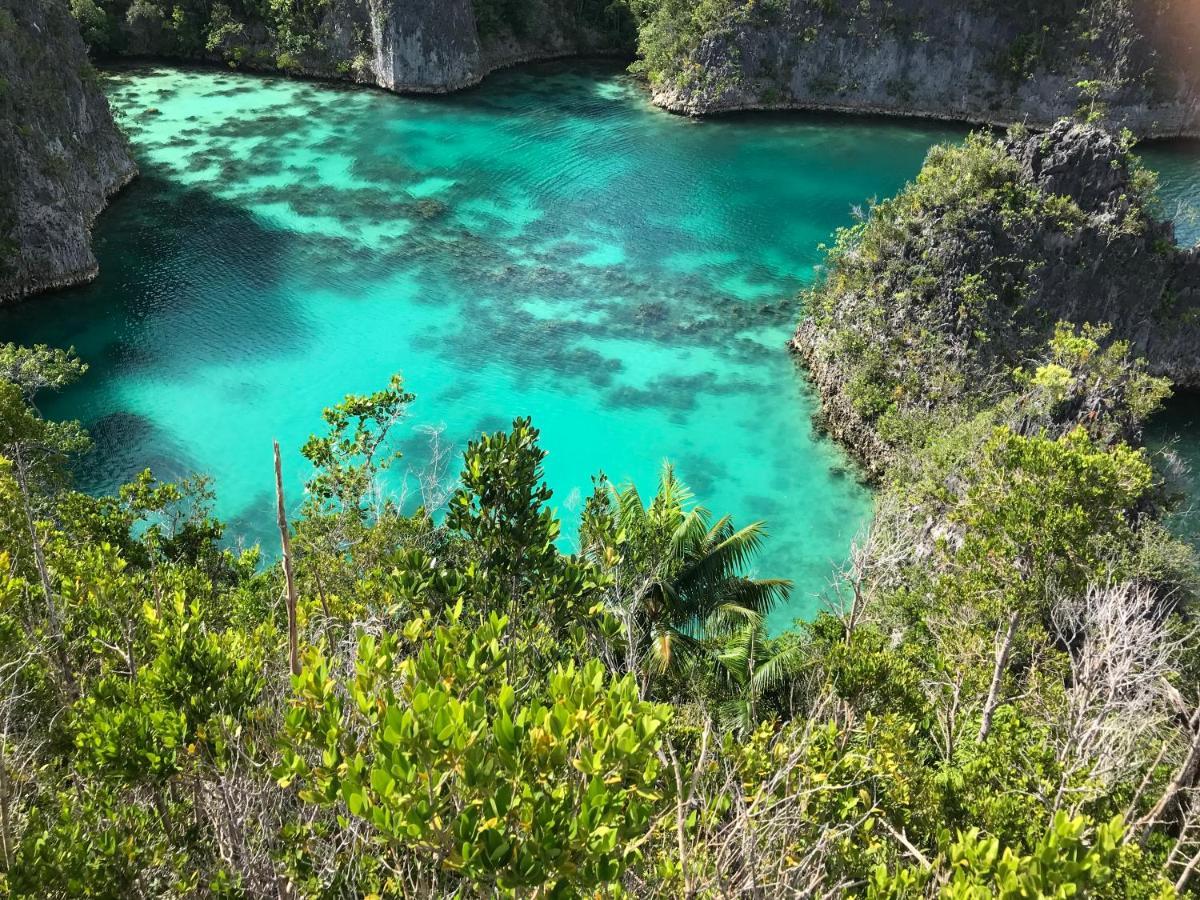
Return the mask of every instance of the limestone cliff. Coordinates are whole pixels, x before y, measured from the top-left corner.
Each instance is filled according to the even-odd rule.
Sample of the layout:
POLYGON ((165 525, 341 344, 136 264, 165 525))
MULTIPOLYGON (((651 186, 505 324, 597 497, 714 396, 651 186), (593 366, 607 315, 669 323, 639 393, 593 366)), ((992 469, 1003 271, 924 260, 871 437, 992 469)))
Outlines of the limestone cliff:
POLYGON ((627 13, 601 0, 520 0, 314 0, 299 0, 287 5, 214 0, 187 0, 179 4, 159 0, 71 0, 95 56, 145 56, 217 62, 241 68, 356 81, 400 92, 449 92, 478 83, 492 69, 522 61, 570 55, 632 52, 634 27, 627 13))
POLYGON ((1200 249, 1177 247, 1171 225, 1156 208, 1152 177, 1120 141, 1104 130, 1063 121, 1043 135, 1015 135, 1004 141, 979 133, 962 145, 934 148, 917 180, 895 197, 874 207, 866 221, 840 235, 821 284, 805 297, 805 316, 793 341, 820 391, 828 426, 877 471, 885 465, 889 447, 909 440, 904 431, 920 418, 933 423, 941 410, 981 408, 1014 391, 1015 371, 1039 355, 1058 321, 1112 326, 1112 339, 1126 340, 1152 371, 1188 388, 1200 387, 1200 249))
POLYGON ((110 196, 136 174, 134 163, 116 126, 64 0, 0 0, 0 302, 45 289, 92 279, 98 267, 90 248, 90 226, 110 196))
POLYGON ((641 29, 642 67, 651 82, 657 104, 690 115, 764 108, 810 108, 913 115, 977 122, 1044 127, 1083 108, 1142 136, 1200 134, 1200 4, 1187 0, 1019 0, 1001 3, 955 0, 710 0, 692 13, 682 0, 656 0, 641 29))

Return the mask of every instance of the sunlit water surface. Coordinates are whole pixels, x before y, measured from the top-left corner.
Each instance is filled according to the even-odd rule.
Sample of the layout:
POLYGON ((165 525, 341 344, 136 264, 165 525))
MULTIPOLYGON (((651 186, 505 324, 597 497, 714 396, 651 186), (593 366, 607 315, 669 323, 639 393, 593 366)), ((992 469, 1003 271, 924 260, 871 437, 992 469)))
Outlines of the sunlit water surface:
MULTIPOLYGON (((228 72, 146 68, 114 72, 108 93, 133 142, 143 176, 117 200, 95 229, 102 275, 94 284, 0 312, 0 334, 7 339, 75 346, 92 367, 84 383, 46 404, 48 414, 83 419, 97 443, 80 474, 86 489, 109 490, 147 465, 166 478, 197 471, 212 474, 229 531, 273 548, 271 440, 280 439, 295 507, 307 469, 297 449, 320 426, 319 411, 349 391, 372 391, 398 370, 418 397, 403 431, 403 471, 427 466, 429 425, 451 446, 530 414, 549 453, 545 469, 571 546, 577 514, 598 470, 651 492, 662 461, 669 459, 708 507, 744 522, 764 518, 771 535, 758 572, 795 580, 794 601, 772 618, 775 629, 814 610, 833 570, 870 514, 871 497, 840 450, 810 429, 814 400, 782 347, 798 313, 793 295, 814 278, 822 244, 866 198, 888 196, 915 174, 929 145, 964 133, 946 126, 853 119, 751 117, 696 123, 657 111, 615 67, 573 64, 532 67, 493 75, 478 91, 429 100, 228 72)), ((1178 167, 1195 173, 1193 156, 1178 167)))

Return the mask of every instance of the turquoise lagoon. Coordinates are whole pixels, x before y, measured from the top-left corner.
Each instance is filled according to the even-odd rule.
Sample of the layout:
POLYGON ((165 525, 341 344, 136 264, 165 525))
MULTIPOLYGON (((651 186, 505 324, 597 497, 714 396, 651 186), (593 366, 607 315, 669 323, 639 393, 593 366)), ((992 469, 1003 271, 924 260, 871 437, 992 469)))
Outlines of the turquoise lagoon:
POLYGON ((109 73, 109 96, 132 141, 143 174, 100 219, 95 233, 102 274, 94 284, 0 312, 4 339, 75 346, 92 367, 83 383, 44 405, 48 415, 83 419, 96 441, 79 474, 84 488, 108 491, 147 465, 166 478, 198 471, 212 475, 229 531, 273 550, 271 440, 280 439, 294 508, 308 470, 297 449, 321 425, 319 411, 351 391, 370 391, 399 370, 418 397, 400 438, 405 457, 388 487, 399 493, 430 460, 430 430, 452 448, 525 414, 541 429, 548 479, 571 546, 575 521, 597 471, 651 493, 663 460, 671 460, 705 506, 743 522, 765 518, 771 535, 758 571, 795 580, 794 601, 772 619, 775 629, 812 612, 871 509, 871 496, 840 449, 812 431, 813 398, 783 347, 799 310, 794 295, 816 276, 820 247, 866 198, 889 196, 917 172, 929 145, 964 133, 941 125, 841 118, 756 116, 697 123, 660 112, 616 66, 573 63, 499 72, 477 90, 445 98, 403 98, 379 92, 209 70, 138 68, 109 73))

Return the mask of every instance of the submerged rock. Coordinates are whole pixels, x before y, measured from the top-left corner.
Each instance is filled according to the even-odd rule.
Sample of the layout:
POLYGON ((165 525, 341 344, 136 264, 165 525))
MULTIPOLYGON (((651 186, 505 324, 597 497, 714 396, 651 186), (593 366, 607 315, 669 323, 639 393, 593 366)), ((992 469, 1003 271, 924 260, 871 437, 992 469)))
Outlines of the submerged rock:
POLYGON ((110 196, 135 176, 136 168, 114 121, 96 75, 86 57, 85 48, 64 0, 0 0, 0 302, 49 288, 83 282, 95 276, 98 267, 90 246, 90 227, 110 196))

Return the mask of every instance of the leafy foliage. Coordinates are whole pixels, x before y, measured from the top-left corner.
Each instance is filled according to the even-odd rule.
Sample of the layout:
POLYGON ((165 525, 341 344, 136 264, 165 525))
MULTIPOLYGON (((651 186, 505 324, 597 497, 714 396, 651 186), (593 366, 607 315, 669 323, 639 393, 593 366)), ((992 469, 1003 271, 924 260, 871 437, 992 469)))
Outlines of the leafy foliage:
POLYGON ((415 649, 402 658, 399 635, 360 639, 354 680, 343 696, 319 653, 309 660, 297 682, 297 704, 287 717, 284 741, 303 752, 284 751, 281 784, 301 783, 301 798, 317 803, 344 802, 350 814, 370 822, 372 838, 384 847, 409 848, 479 884, 504 888, 578 892, 617 880, 628 863, 635 860, 661 795, 657 783, 658 734, 670 717, 670 708, 641 702, 631 677, 610 683, 598 661, 557 667, 548 677, 542 697, 520 699, 504 675, 508 655, 499 642, 507 624, 494 614, 474 631, 464 626, 458 606, 441 626, 417 618, 403 628, 403 642, 415 649))

